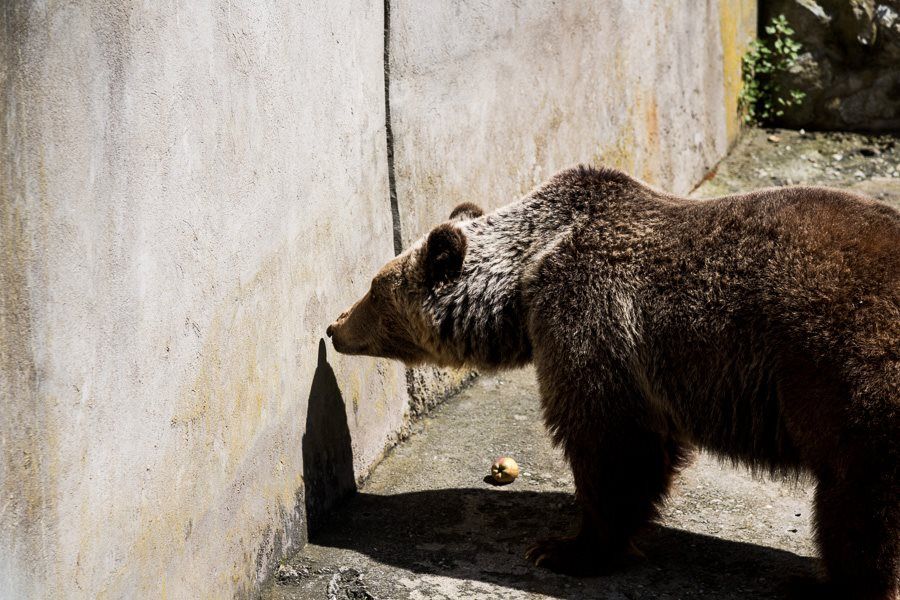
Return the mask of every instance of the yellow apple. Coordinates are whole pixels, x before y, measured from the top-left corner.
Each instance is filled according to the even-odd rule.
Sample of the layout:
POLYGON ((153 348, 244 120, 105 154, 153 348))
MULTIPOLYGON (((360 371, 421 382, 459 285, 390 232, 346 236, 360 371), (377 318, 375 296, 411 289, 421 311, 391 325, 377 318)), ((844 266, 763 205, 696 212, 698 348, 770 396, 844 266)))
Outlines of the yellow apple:
POLYGON ((504 484, 513 482, 519 475, 519 467, 514 459, 507 457, 501 457, 494 461, 491 467, 491 477, 498 483, 504 484))

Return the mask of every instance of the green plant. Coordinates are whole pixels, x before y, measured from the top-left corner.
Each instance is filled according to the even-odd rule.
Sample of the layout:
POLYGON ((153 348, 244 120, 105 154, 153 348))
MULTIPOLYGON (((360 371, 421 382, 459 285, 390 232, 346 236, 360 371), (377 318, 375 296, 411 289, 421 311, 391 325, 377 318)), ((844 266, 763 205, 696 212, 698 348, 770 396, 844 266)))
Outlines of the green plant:
POLYGON ((801 44, 793 39, 795 32, 789 25, 784 15, 778 15, 764 28, 765 36, 761 39, 755 40, 742 58, 742 73, 743 85, 739 97, 739 108, 746 124, 763 124, 783 115, 785 109, 802 103, 806 93, 794 89, 782 90, 778 82, 782 75, 788 73, 797 65, 801 44))

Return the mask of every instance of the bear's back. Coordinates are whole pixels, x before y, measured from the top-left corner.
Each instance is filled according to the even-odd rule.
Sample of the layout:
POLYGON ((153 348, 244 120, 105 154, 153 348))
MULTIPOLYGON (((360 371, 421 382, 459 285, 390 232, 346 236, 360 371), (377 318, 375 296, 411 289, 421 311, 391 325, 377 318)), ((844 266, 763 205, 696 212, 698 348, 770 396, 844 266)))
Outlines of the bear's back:
POLYGON ((696 202, 672 210, 671 221, 682 244, 680 250, 693 258, 695 267, 702 273, 708 263, 719 267, 708 275, 735 280, 747 278, 743 286, 771 293, 776 303, 819 300, 821 310, 836 309, 845 303, 858 304, 866 297, 893 304, 896 309, 900 299, 900 213, 889 207, 855 194, 835 189, 811 187, 791 187, 766 190, 696 202))
MULTIPOLYGON (((696 348, 716 349, 723 363, 760 360, 759 351, 771 354, 765 360, 777 361, 779 351, 815 355, 844 379, 862 379, 879 369, 898 372, 900 365, 900 212, 860 196, 835 189, 807 187, 769 189, 705 200, 685 199, 655 190, 617 171, 571 170, 551 179, 551 197, 565 199, 549 205, 549 210, 565 209, 584 216, 533 266, 527 294, 540 312, 541 336, 552 336, 567 323, 579 324, 561 337, 572 349, 592 347, 598 339, 620 356, 660 353, 671 355, 671 364, 678 364, 676 356, 693 355, 699 360, 696 372, 715 372, 717 357, 697 355, 696 348)), ((888 387, 900 385, 882 377, 888 387)))

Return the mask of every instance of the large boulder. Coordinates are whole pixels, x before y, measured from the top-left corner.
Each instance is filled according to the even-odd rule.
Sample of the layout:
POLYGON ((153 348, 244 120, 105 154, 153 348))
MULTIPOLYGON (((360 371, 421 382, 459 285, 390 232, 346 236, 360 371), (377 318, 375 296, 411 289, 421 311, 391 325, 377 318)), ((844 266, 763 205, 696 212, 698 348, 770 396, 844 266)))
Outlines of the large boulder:
POLYGON ((796 68, 780 77, 778 83, 784 89, 799 89, 807 94, 800 106, 789 108, 781 119, 781 124, 793 127, 873 131, 900 130, 900 0, 762 0, 761 15, 764 23, 782 13, 796 32, 795 39, 803 44, 796 68))

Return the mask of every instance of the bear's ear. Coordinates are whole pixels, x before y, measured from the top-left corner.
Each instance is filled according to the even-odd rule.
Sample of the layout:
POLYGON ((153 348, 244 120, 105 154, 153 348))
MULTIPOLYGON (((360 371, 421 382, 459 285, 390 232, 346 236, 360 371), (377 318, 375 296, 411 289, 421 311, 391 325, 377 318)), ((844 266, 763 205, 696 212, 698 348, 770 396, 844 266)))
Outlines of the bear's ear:
POLYGON ((481 216, 485 213, 480 207, 473 203, 469 202, 463 202, 453 209, 448 219, 452 221, 460 220, 473 219, 481 216))
POLYGON ((446 223, 437 227, 431 231, 421 251, 423 259, 424 279, 428 287, 451 280, 459 275, 466 252, 467 242, 465 235, 457 228, 446 223))

